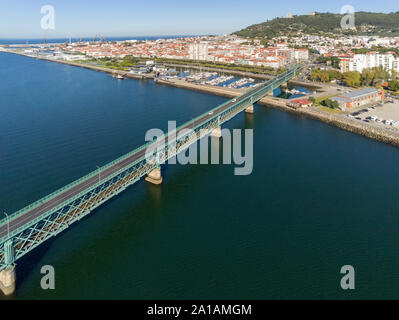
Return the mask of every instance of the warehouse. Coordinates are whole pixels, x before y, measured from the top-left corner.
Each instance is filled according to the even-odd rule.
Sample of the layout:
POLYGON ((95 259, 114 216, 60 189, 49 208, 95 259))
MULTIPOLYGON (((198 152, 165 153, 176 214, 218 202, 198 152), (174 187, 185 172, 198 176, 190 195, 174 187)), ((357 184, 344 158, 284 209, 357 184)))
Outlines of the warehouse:
POLYGON ((348 93, 331 98, 332 101, 338 101, 340 108, 344 111, 347 109, 364 106, 369 104, 383 101, 385 97, 385 93, 383 90, 379 90, 374 88, 366 88, 359 90, 348 93))

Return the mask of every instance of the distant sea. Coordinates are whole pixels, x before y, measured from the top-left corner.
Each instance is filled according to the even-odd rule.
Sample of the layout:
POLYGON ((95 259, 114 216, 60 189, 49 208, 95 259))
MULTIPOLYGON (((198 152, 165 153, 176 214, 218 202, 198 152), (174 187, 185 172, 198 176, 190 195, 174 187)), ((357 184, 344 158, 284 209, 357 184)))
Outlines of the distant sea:
MULTIPOLYGON (((15 39, 9 38, 11 39, 0 39, 0 44, 35 44, 44 43, 45 40, 48 43, 60 43, 69 42, 70 40, 69 38, 56 38, 48 39, 42 38, 32 39, 34 38, 28 39, 23 39, 19 38, 19 39, 15 38, 15 39)), ((146 40, 169 39, 176 38, 191 37, 195 37, 200 35, 171 35, 167 36, 148 36, 126 37, 104 37, 104 41, 115 41, 136 40, 142 41, 146 40)), ((94 40, 94 35, 93 37, 75 38, 71 38, 71 42, 77 42, 81 41, 85 42, 94 40)), ((102 39, 97 36, 96 38, 97 40, 102 39)))

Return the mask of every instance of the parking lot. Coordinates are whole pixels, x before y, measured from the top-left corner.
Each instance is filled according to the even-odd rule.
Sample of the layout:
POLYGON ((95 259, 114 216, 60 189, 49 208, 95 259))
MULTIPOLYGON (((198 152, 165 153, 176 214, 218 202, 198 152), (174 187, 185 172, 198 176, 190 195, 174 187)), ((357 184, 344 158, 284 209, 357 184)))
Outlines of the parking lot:
POLYGON ((375 103, 347 115, 350 118, 369 123, 373 123, 376 125, 388 128, 394 128, 399 129, 399 100, 389 97, 382 103, 375 103))

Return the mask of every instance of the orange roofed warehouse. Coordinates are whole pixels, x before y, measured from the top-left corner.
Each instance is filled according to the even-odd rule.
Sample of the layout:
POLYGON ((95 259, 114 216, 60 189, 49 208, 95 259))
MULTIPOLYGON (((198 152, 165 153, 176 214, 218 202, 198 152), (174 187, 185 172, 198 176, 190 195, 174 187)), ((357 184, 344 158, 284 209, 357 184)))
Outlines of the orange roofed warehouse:
POLYGON ((385 94, 384 90, 380 90, 372 88, 366 88, 359 90, 355 91, 332 98, 330 99, 339 103, 341 110, 345 111, 345 110, 350 108, 363 106, 371 103, 382 102, 385 98, 385 94))

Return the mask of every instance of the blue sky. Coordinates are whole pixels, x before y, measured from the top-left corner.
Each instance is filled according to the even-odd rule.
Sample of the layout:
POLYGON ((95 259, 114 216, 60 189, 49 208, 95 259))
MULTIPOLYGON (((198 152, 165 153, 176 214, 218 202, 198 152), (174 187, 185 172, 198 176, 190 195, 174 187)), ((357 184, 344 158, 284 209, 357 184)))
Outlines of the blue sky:
POLYGON ((115 36, 187 35, 206 34, 221 34, 230 33, 252 24, 262 22, 278 16, 285 16, 289 11, 293 14, 303 14, 311 11, 326 12, 339 12, 343 5, 352 5, 356 11, 391 12, 399 11, 399 0, 376 1, 366 0, 324 1, 317 0, 303 1, 286 0, 282 1, 258 0, 185 0, 153 0, 149 1, 137 0, 46 0, 42 1, 30 0, 0 0, 0 38, 44 38, 69 37, 69 33, 74 38, 98 35, 106 37, 115 36), (40 26, 41 16, 40 10, 43 5, 52 5, 55 9, 55 30, 42 30, 40 26))

